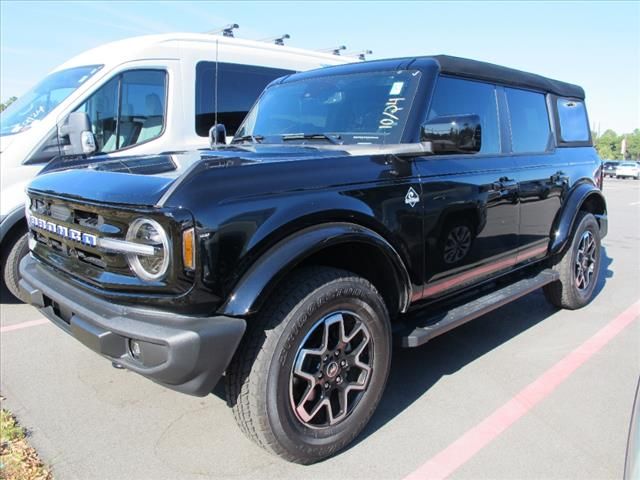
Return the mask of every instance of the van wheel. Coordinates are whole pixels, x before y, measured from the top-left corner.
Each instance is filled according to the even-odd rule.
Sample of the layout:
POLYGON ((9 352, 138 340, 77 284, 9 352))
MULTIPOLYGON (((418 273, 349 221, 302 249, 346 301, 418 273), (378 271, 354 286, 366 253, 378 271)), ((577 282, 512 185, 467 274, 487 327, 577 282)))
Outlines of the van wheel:
POLYGON ((9 239, 6 246, 8 250, 8 255, 3 260, 3 278, 5 285, 11 294, 17 299, 26 303, 27 299, 25 294, 21 290, 18 283, 20 279, 19 268, 19 264, 23 257, 27 255, 29 251, 28 242, 28 233, 17 234, 15 243, 10 243, 15 239, 9 239))
POLYGON ((265 309, 248 322, 250 326, 226 374, 227 400, 242 431, 262 448, 291 462, 309 464, 331 456, 349 444, 367 424, 379 402, 386 384, 391 361, 391 336, 389 318, 385 304, 373 285, 366 280, 350 272, 326 267, 303 268, 290 276, 268 302, 265 309))
POLYGON ((601 242, 599 232, 599 226, 593 214, 581 211, 576 219, 574 231, 570 246, 558 258, 553 268, 560 273, 560 280, 549 284, 542 289, 548 301, 558 307, 574 310, 584 306, 591 301, 598 281, 601 255, 601 242))

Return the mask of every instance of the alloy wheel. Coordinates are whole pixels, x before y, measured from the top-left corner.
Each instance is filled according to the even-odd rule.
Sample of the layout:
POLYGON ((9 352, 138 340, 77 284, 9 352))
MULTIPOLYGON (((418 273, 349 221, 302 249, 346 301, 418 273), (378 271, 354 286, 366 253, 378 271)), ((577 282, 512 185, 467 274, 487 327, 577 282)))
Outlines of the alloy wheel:
POLYGON ((317 429, 336 425, 344 420, 351 414, 366 391, 371 379, 373 360, 373 340, 368 327, 356 313, 349 311, 339 311, 327 315, 315 324, 303 340, 298 348, 290 376, 290 403, 296 417, 304 426, 317 429))
POLYGON ((591 284, 595 272, 596 260, 596 248, 597 244, 592 232, 587 230, 582 236, 579 242, 575 262, 575 280, 576 288, 581 292, 586 290, 591 284))

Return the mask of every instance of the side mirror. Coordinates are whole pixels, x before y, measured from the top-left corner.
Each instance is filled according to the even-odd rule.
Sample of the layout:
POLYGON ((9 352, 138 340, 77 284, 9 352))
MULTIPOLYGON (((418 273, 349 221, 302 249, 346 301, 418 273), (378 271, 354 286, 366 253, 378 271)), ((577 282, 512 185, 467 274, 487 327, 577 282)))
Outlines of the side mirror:
POLYGON ((62 156, 69 156, 90 155, 96 151, 96 143, 94 135, 91 128, 91 123, 87 114, 83 112, 72 112, 66 119, 64 124, 58 127, 58 139, 62 156))
POLYGON ((217 124, 212 126, 209 132, 209 143, 211 148, 215 148, 218 144, 226 145, 226 129, 224 124, 217 124))
POLYGON ((434 154, 447 153, 476 153, 480 151, 481 147, 481 125, 479 116, 474 114, 467 115, 445 116, 435 117, 422 126, 421 137, 421 141, 426 142, 431 142, 432 148, 434 154))

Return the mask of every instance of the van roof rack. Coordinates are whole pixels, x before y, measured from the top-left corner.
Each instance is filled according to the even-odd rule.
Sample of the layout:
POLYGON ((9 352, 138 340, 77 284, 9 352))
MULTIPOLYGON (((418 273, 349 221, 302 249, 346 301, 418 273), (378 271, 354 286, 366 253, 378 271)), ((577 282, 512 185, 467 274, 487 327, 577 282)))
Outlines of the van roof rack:
POLYGON ((259 40, 265 42, 270 43, 274 43, 275 45, 284 46, 284 40, 290 39, 291 38, 289 34, 284 34, 278 37, 271 37, 259 40))
POLYGON ((360 60, 362 61, 366 61, 366 56, 369 55, 373 54, 373 51, 369 49, 366 49, 361 51, 355 52, 345 52, 344 55, 347 56, 351 56, 356 57, 360 60))
POLYGON ((239 28, 239 24, 233 23, 231 24, 225 25, 224 27, 206 32, 206 33, 211 34, 222 34, 222 36, 227 37, 234 38, 234 30, 239 28))
POLYGON ((348 48, 344 45, 340 45, 336 47, 327 48, 317 50, 320 52, 328 52, 333 54, 334 55, 341 55, 341 52, 346 50, 348 48))

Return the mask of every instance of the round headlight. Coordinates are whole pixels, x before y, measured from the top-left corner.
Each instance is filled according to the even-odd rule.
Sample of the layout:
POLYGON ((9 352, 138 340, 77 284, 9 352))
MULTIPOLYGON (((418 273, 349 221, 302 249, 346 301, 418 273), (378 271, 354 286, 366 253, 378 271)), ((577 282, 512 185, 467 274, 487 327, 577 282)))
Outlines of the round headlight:
POLYGON ((139 218, 133 222, 128 231, 126 237, 127 241, 154 247, 154 253, 149 255, 131 253, 126 256, 130 266, 139 278, 148 281, 158 280, 166 273, 169 265, 170 257, 169 239, 165 231, 159 223, 151 219, 139 218))

